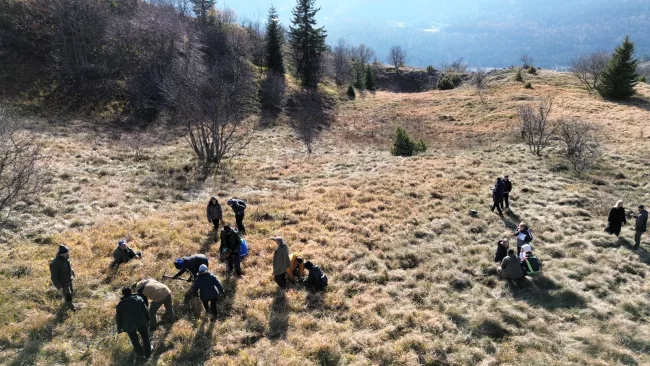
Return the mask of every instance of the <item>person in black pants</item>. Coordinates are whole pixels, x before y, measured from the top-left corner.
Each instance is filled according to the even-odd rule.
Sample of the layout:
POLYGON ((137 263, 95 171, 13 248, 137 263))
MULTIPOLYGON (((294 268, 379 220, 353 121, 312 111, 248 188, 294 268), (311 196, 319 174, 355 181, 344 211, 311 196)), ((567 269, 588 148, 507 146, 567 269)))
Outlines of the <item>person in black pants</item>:
POLYGON ((510 181, 508 176, 504 176, 504 189, 503 200, 505 204, 505 209, 509 208, 509 195, 512 190, 512 182, 510 181))
POLYGON ((118 333, 126 332, 131 340, 134 350, 137 355, 147 358, 151 356, 152 350, 150 341, 148 328, 150 320, 149 310, 140 296, 132 294, 131 288, 126 287, 122 289, 122 297, 116 308, 116 324, 118 333), (139 339, 138 332, 142 339, 142 346, 139 339))
POLYGON ((243 221, 245 215, 246 203, 241 200, 232 198, 227 201, 227 205, 231 207, 235 214, 236 221, 238 232, 245 236, 246 232, 243 221))
POLYGON ((217 304, 218 298, 224 294, 224 289, 218 278, 209 272, 207 265, 200 265, 199 273, 192 287, 191 292, 195 297, 199 297, 199 291, 200 293, 200 297, 206 313, 212 313, 212 322, 216 321, 217 313, 217 304))
POLYGON ((213 224, 215 232, 218 232, 219 226, 219 222, 223 219, 222 208, 218 201, 216 197, 212 196, 207 206, 206 213, 208 222, 213 224))
POLYGON ((502 208, 503 202, 503 198, 505 187, 503 180, 499 177, 496 182, 495 186, 492 190, 493 194, 493 205, 491 209, 492 213, 496 208, 498 211, 500 216, 503 216, 502 208))
POLYGON ((220 237, 220 242, 221 242, 219 250, 221 257, 227 261, 227 274, 230 275, 234 269, 237 276, 242 276, 241 263, 241 259, 240 255, 242 239, 237 231, 233 230, 230 226, 226 225, 221 232, 220 237))

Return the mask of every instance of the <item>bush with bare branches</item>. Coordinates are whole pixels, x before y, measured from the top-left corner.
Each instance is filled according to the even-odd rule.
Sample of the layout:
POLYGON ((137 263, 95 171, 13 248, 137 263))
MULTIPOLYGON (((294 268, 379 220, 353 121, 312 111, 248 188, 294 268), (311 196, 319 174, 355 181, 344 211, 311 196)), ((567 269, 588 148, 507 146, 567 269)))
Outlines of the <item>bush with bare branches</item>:
POLYGON ((518 114, 522 125, 521 128, 522 136, 528 144, 530 151, 534 153, 538 156, 541 156, 542 151, 549 146, 549 142, 557 131, 558 127, 558 122, 550 119, 553 103, 553 97, 547 97, 541 101, 535 109, 531 104, 519 108, 518 114))
POLYGON ((449 69, 455 72, 460 73, 466 73, 468 68, 468 63, 463 60, 465 59, 461 57, 453 61, 449 67, 449 69))
POLYGON ((532 67, 533 67, 534 60, 533 57, 532 57, 527 54, 525 54, 521 56, 520 60, 522 63, 522 68, 526 70, 532 67))
POLYGON ((399 71, 399 68, 403 66, 406 61, 406 59, 407 55, 405 50, 400 46, 393 46, 390 50, 389 52, 388 61, 395 67, 396 71, 399 71))
POLYGON ((610 54, 604 51, 600 51, 591 54, 583 55, 572 61, 571 67, 571 71, 573 74, 588 91, 597 91, 600 84, 600 77, 611 58, 610 54))
POLYGON ((482 103, 484 102, 483 93, 486 88, 487 90, 488 84, 487 71, 484 69, 478 69, 473 75, 473 82, 478 92, 480 99, 482 103))
POLYGON ((600 131, 598 127, 594 125, 580 121, 572 120, 564 120, 560 122, 559 135, 560 139, 564 144, 564 151, 566 159, 570 162, 575 172, 580 174, 593 165, 601 157, 601 152, 599 135, 600 131))
POLYGON ((27 197, 37 194, 41 186, 41 180, 39 176, 40 171, 38 163, 40 155, 40 148, 33 140, 20 135, 16 124, 4 109, 0 106, 0 227, 6 225, 8 217, 16 203, 27 197))

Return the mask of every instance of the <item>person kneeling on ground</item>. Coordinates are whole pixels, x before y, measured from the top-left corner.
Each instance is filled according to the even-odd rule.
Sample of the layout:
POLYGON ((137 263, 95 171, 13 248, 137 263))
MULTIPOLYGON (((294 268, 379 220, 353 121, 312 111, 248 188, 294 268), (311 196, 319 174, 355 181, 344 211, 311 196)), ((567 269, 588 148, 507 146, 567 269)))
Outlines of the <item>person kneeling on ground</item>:
POLYGON ((116 248, 113 253, 114 260, 112 264, 112 268, 117 268, 121 263, 126 263, 135 258, 140 259, 142 258, 142 253, 138 251, 138 252, 134 251, 132 248, 128 247, 126 240, 120 240, 116 248))
POLYGON ((524 277, 523 269, 522 269, 520 260, 516 253, 514 249, 508 249, 508 256, 504 258, 501 264, 497 269, 497 272, 504 278, 510 280, 516 280, 520 279, 524 277))
POLYGON ((534 255, 531 248, 531 250, 525 253, 525 259, 521 263, 522 270, 524 271, 524 275, 530 275, 535 274, 541 272, 542 268, 542 264, 540 260, 534 255))
POLYGON ((150 357, 152 352, 148 329, 149 321, 149 311, 142 298, 133 294, 131 288, 126 287, 121 290, 123 296, 116 307, 116 315, 115 317, 118 333, 126 332, 131 340, 135 352, 138 356, 142 356, 146 358, 150 357), (139 332, 144 346, 144 351, 142 346, 138 337, 139 332))
POLYGON ((226 225, 221 232, 220 237, 220 246, 219 250, 221 257, 227 261, 227 275, 230 276, 234 268, 237 276, 242 276, 240 250, 241 252, 242 239, 237 231, 232 229, 230 226, 226 225))
POLYGON ((494 262, 500 263, 507 255, 507 252, 509 247, 509 243, 508 239, 504 238, 498 242, 498 244, 496 252, 494 258, 494 262))
POLYGON ((157 327, 157 322, 156 315, 159 308, 164 305, 168 320, 173 322, 175 320, 175 316, 173 308, 172 293, 168 287, 152 278, 149 278, 132 284, 131 288, 135 292, 142 298, 146 306, 149 306, 150 328, 153 332, 157 327), (151 304, 149 304, 149 300, 151 300, 151 304))
POLYGON ((177 259, 174 263, 175 268, 180 270, 179 272, 171 278, 178 278, 186 272, 190 272, 190 276, 187 282, 191 282, 195 279, 198 274, 201 265, 209 266, 209 262, 207 256, 200 254, 196 254, 191 256, 177 259))
POLYGON ((209 272, 207 265, 201 265, 200 268, 199 273, 192 287, 191 292, 195 297, 199 297, 199 291, 200 293, 200 297, 206 312, 212 314, 211 322, 216 321, 217 313, 217 304, 218 298, 224 294, 224 289, 221 283, 216 276, 209 272))
POLYGON ((287 271, 287 277, 290 281, 295 282, 301 282, 305 276, 304 259, 298 254, 292 254, 290 258, 290 265, 287 271))
POLYGON ((328 285, 328 279, 327 277, 318 266, 314 265, 309 260, 303 265, 309 272, 308 276, 304 283, 306 288, 316 292, 325 290, 328 285))

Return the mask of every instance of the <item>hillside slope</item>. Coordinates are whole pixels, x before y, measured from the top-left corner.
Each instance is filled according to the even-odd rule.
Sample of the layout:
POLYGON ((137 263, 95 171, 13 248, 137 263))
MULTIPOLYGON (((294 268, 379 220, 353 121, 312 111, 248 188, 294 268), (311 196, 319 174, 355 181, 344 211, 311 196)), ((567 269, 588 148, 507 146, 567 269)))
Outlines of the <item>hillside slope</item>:
MULTIPOLYGON (((116 335, 113 320, 119 289, 135 280, 172 271, 174 258, 196 252, 217 255, 204 214, 208 197, 216 193, 222 201, 233 196, 248 200, 247 221, 252 254, 244 264, 244 278, 224 280, 228 296, 219 303, 219 322, 208 323, 197 300, 182 302, 188 283, 171 282, 179 322, 163 325, 153 333, 154 357, 148 364, 183 365, 421 365, 529 364, 534 365, 640 365, 650 363, 650 300, 647 295, 650 257, 648 242, 638 252, 630 251, 633 234, 628 224, 620 243, 603 232, 608 208, 621 198, 629 209, 643 202, 650 206, 647 120, 650 112, 650 86, 639 85, 640 96, 628 104, 607 103, 581 90, 568 75, 549 72, 530 77, 535 89, 526 90, 506 71, 495 78, 483 105, 472 87, 416 94, 368 93, 340 106, 336 122, 317 145, 311 158, 289 128, 281 127, 260 131, 242 158, 231 167, 231 176, 196 185, 189 180, 191 154, 181 140, 143 148, 138 159, 133 148, 140 140, 126 135, 120 144, 117 132, 82 121, 56 125, 34 120, 28 133, 43 141, 53 174, 44 194, 23 205, 18 215, 26 223, 8 244, 7 259, 0 264, 0 363, 6 365, 38 364, 112 365, 132 362, 127 335, 116 335), (547 159, 538 160, 517 139, 516 108, 546 95, 556 96, 556 116, 570 115, 601 125, 606 138, 605 155, 597 170, 579 178, 566 170, 554 150, 547 159), (544 263, 544 274, 517 289, 498 279, 492 259, 497 239, 509 234, 521 220, 529 223, 536 236, 534 247, 544 263), (293 252, 299 252, 322 267, 331 280, 328 293, 308 296, 300 287, 282 294, 270 278, 274 235, 284 236, 293 252), (76 274, 78 312, 65 314, 50 284, 47 265, 60 241, 69 244, 76 274), (396 125, 402 125, 415 137, 429 142, 429 152, 414 158, 399 158, 389 155, 390 137, 396 125), (509 174, 514 183, 512 211, 502 218, 489 212, 490 188, 496 176, 509 174), (144 259, 110 272, 110 253, 121 237, 145 252, 144 259), (473 208, 479 212, 478 217, 468 215, 473 208)), ((224 268, 221 263, 210 267, 222 279, 224 268)))

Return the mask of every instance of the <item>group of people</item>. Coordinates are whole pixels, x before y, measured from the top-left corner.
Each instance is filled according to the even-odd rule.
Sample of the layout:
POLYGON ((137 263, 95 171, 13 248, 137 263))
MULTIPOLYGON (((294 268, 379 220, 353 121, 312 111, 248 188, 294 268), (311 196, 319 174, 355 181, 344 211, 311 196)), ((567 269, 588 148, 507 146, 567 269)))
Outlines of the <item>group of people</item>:
MULTIPOLYGON (((623 201, 619 200, 610 210, 608 216, 608 225, 604 231, 617 237, 619 237, 622 229, 622 226, 627 224, 627 217, 625 209, 623 206, 623 201)), ((637 215, 635 215, 635 241, 633 249, 635 250, 639 249, 642 235, 647 231, 648 213, 643 204, 637 207, 637 215)))
POLYGON ((518 280, 528 275, 533 275, 542 271, 542 262, 534 255, 531 243, 534 238, 532 232, 526 223, 522 221, 514 233, 517 241, 517 249, 509 247, 509 238, 502 238, 498 243, 494 261, 501 264, 497 269, 497 273, 507 280, 518 280))
MULTIPOLYGON (((151 356, 150 332, 157 328, 157 312, 162 306, 166 307, 165 317, 172 322, 176 319, 173 307, 172 292, 166 285, 152 278, 146 278, 121 289, 122 296, 116 307, 115 319, 118 333, 127 332, 137 355, 147 358, 151 356)), ((192 296, 199 297, 207 314, 211 314, 211 322, 217 321, 217 301, 225 295, 225 290, 219 279, 209 270, 210 260, 205 254, 196 254, 176 259, 173 264, 178 271, 173 277, 162 276, 166 279, 181 279, 185 273, 190 273, 186 281, 193 284, 185 296, 186 301, 192 296)), ((328 279, 319 266, 307 261, 298 253, 291 254, 285 240, 280 237, 269 238, 277 244, 273 259, 273 272, 274 280, 283 291, 289 288, 289 282, 302 283, 309 291, 324 291, 328 284, 328 279)), ((225 225, 219 234, 219 258, 226 263, 226 275, 230 276, 234 270, 236 277, 242 277, 241 260, 248 255, 248 246, 242 236, 245 232, 243 220, 247 203, 237 199, 230 199, 226 202, 234 211, 238 230, 225 225)), ((66 307, 75 311, 73 300, 74 289, 73 284, 75 274, 70 261, 70 250, 66 245, 60 244, 56 256, 50 263, 51 280, 53 284, 63 295, 66 307)), ((110 267, 115 268, 134 259, 142 259, 142 253, 129 247, 126 240, 120 240, 113 253, 114 260, 110 267)), ((223 220, 223 211, 216 197, 211 197, 206 212, 208 220, 214 227, 215 232, 219 232, 219 225, 223 220)))
POLYGON ((509 196, 512 190, 512 183, 507 175, 503 177, 505 178, 498 177, 494 187, 492 188, 492 192, 493 204, 491 210, 493 213, 496 208, 500 216, 503 216, 503 210, 509 208, 509 196))

